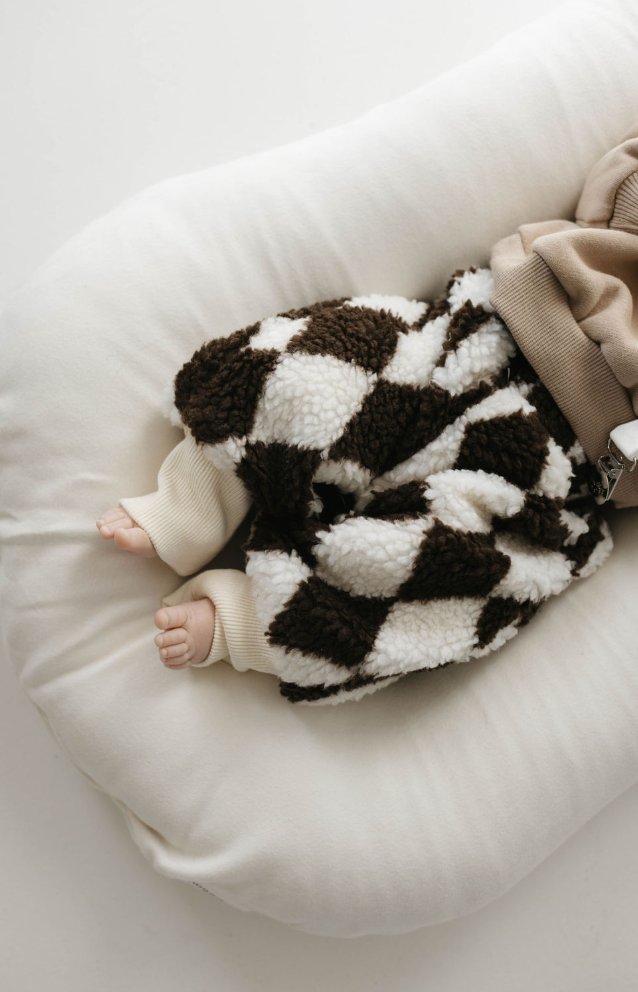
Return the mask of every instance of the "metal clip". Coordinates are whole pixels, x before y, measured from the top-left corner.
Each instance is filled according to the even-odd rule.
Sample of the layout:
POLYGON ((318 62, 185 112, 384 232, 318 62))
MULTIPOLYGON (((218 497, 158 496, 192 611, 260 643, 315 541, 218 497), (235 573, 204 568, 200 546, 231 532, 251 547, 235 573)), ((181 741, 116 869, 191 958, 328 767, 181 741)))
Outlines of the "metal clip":
POLYGON ((612 441, 610 436, 607 443, 609 454, 601 456, 598 460, 589 482, 589 488, 597 504, 602 504, 611 498, 618 482, 624 471, 632 472, 638 460, 634 458, 630 468, 625 462, 621 451, 616 456, 611 447, 612 441))

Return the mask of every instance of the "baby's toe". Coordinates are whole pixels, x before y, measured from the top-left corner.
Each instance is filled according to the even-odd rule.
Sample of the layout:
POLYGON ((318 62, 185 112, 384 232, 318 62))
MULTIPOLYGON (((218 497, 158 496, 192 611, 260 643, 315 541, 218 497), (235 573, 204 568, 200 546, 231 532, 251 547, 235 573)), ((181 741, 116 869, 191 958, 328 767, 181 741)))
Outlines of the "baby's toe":
POLYGON ((164 607, 157 611, 154 618, 155 625, 162 630, 177 627, 183 627, 189 618, 188 605, 184 603, 173 606, 164 607))
POLYGON ((120 526, 125 525, 125 521, 132 523, 130 516, 121 508, 113 508, 102 514, 96 521, 96 526, 100 529, 105 526, 109 527, 112 531, 115 525, 120 526))
POLYGON ((165 667, 171 670, 177 670, 182 669, 188 667, 191 663, 190 656, 186 656, 186 660, 178 659, 169 659, 164 661, 165 667))
POLYGON ((169 629, 155 636, 155 643, 158 647, 162 648, 187 642, 187 632, 183 627, 169 629))
POLYGON ((107 539, 112 538, 115 532, 122 528, 129 528, 135 526, 134 522, 130 516, 121 508, 114 508, 109 510, 96 520, 96 526, 102 537, 107 539))
POLYGON ((96 524, 101 535, 108 538, 135 527, 134 522, 128 518, 114 520, 96 524))
POLYGON ((185 642, 160 649, 160 656, 163 660, 167 660, 171 661, 176 660, 182 661, 189 652, 189 647, 185 642))

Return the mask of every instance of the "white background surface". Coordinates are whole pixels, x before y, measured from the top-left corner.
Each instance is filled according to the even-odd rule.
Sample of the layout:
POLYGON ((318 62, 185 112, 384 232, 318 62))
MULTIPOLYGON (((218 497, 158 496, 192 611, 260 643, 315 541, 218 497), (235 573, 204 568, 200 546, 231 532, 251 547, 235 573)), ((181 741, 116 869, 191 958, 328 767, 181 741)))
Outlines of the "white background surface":
MULTIPOLYGON (((0 667, 0 789, 0 865, 3 897, 0 912, 0 982, 3 992, 129 992, 205 992, 288 992, 355 992, 372 989, 430 992, 634 992, 638 979, 638 856, 635 843, 638 787, 619 798, 503 898, 473 915, 406 935, 345 940, 310 936, 255 914, 245 914, 192 887, 157 875, 133 845, 121 814, 108 797, 90 787, 58 748, 6 663, 0 667)), ((490 2, 451 0, 441 6, 431 0, 272 0, 267 4, 239 0, 233 5, 191 0, 98 3, 94 0, 21 0, 0 14, 0 108, 4 144, 0 190, 0 297, 22 282, 57 246, 91 220, 152 182, 274 147, 349 120, 376 105, 399 96, 483 50, 498 38, 559 5, 553 0, 490 2)))

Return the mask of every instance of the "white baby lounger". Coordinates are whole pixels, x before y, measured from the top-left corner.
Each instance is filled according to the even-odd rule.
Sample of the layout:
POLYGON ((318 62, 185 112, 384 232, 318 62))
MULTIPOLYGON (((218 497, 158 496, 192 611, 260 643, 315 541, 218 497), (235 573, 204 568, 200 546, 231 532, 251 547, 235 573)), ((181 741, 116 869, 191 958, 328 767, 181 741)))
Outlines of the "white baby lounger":
MULTIPOLYGON (((278 312, 333 297, 378 292, 431 300, 457 266, 488 263, 491 245, 522 223, 571 214, 586 173, 635 119, 638 70, 638 8, 626 2, 573 3, 517 32, 466 65, 360 118, 293 144, 152 187, 97 221, 58 251, 8 303, 1 328, 2 624, 11 661, 26 692, 77 769, 116 801, 140 850, 162 874, 199 885, 236 907, 259 912, 309 932, 342 936, 404 932, 471 912, 504 892, 638 777, 638 678, 634 618, 638 592, 638 510, 609 512, 616 547, 604 568, 547 603, 532 625, 487 658, 409 677, 359 701, 333 707, 294 707, 281 697, 274 676, 220 664, 172 672, 158 662, 153 617, 163 598, 184 581, 161 561, 130 558, 99 538, 93 521, 121 497, 154 491, 161 462, 183 434, 162 416, 158 398, 165 383, 202 342, 278 312)), ((214 565, 239 567, 242 531, 214 565)))

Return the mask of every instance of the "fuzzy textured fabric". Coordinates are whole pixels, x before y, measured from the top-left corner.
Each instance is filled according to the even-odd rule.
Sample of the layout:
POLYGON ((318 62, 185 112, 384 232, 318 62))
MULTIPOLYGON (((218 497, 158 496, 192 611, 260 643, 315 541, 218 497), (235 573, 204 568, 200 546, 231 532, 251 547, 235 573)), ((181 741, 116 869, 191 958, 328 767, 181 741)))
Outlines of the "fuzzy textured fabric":
POLYGON ((590 465, 575 434, 489 302, 494 283, 489 267, 455 271, 439 301, 427 302, 380 295, 329 300, 273 316, 202 346, 175 376, 167 410, 174 424, 186 424, 212 464, 241 478, 257 507, 249 538, 243 549, 259 616, 278 663, 281 693, 291 702, 334 703, 362 697, 411 672, 477 659, 500 647, 528 622, 544 600, 596 570, 613 547, 609 527, 586 487, 590 465))

